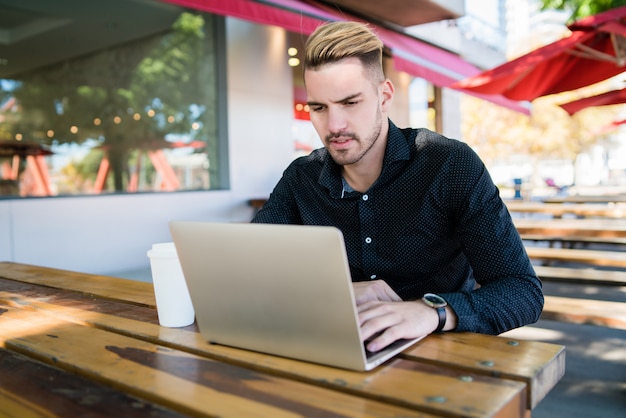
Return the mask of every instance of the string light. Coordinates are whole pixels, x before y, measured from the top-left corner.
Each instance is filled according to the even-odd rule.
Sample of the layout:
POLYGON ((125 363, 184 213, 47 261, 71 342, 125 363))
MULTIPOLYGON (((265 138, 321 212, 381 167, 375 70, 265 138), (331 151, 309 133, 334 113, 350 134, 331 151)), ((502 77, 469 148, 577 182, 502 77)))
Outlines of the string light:
MULTIPOLYGON (((93 119, 93 126, 102 126, 102 119, 98 117, 93 119)), ((140 121, 142 118, 141 113, 135 112, 131 117, 136 121, 140 121)), ((48 129, 46 132, 47 137, 54 138, 56 132, 52 129, 48 129)), ((199 122, 193 122, 190 127, 194 130, 199 130, 201 126, 199 122)), ((69 129, 72 134, 78 133, 79 127, 73 124, 69 129)), ((122 120, 121 116, 115 116, 112 121, 116 124, 121 124, 122 120)), ((156 111, 150 108, 146 113, 149 117, 153 117, 156 115, 156 111)), ((166 118, 169 123, 174 123, 176 120, 176 116, 171 115, 166 118)), ((15 135, 15 140, 19 141, 23 141, 23 136, 20 132, 15 135)), ((288 53, 297 53, 297 50, 294 48, 290 48, 288 53)), ((308 111, 308 106, 305 106, 305 110, 308 111)), ((301 108, 298 110, 302 110, 301 108)))
POLYGON ((294 47, 289 47, 291 48, 288 48, 287 52, 290 57, 288 60, 288 65, 292 67, 296 67, 300 64, 300 60, 296 56, 298 53, 298 49, 294 47))

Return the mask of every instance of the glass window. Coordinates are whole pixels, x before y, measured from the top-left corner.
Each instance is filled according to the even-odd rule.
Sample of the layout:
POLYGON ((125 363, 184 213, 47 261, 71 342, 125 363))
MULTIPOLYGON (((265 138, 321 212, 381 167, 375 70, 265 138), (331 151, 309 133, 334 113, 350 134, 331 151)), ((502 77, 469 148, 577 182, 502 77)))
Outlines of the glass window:
POLYGON ((47 196, 219 189, 227 186, 224 131, 218 128, 225 106, 220 106, 217 93, 225 59, 221 59, 223 22, 221 18, 159 2, 138 2, 127 0, 105 0, 78 2, 69 0, 50 2, 16 0, 0 5, 0 196, 47 196))
POLYGON ((437 132, 440 127, 437 122, 437 88, 426 80, 421 78, 413 78, 409 86, 410 125, 415 126, 424 127, 437 132))
POLYGON ((293 90, 293 114, 292 133, 294 141, 294 158, 310 154, 311 151, 322 146, 322 143, 313 126, 310 121, 309 109, 306 102, 307 98, 304 80, 304 71, 303 67, 304 55, 304 44, 306 39, 303 35, 292 32, 288 32, 288 44, 287 55, 288 63, 292 70, 293 90))

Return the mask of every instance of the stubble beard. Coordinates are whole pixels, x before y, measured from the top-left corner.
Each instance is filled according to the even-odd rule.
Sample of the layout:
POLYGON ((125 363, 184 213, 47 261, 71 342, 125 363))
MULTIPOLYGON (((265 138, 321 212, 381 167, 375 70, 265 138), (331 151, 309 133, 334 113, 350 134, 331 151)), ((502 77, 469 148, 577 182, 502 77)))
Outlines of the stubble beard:
POLYGON ((378 139, 382 130, 382 116, 379 108, 376 116, 376 120, 372 130, 365 141, 362 141, 358 135, 352 132, 337 134, 328 134, 325 139, 328 144, 334 137, 348 137, 356 141, 359 147, 363 146, 365 148, 358 148, 356 151, 356 155, 350 155, 355 150, 335 150, 331 151, 329 146, 328 148, 332 158, 339 165, 344 166, 358 163, 372 148, 378 139))

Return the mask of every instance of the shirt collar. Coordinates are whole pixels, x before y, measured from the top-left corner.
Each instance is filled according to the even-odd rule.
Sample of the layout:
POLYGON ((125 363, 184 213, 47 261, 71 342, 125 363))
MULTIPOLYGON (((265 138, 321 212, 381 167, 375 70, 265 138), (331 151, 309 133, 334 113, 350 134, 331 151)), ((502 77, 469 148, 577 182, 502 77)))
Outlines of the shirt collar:
MULTIPOLYGON (((405 137, 405 132, 412 130, 401 130, 389 119, 389 129, 385 154, 383 164, 383 169, 377 183, 382 179, 384 179, 396 171, 392 167, 397 162, 409 160, 411 155, 410 138, 405 137)), ((326 152, 322 168, 319 179, 319 184, 327 188, 332 198, 341 198, 348 194, 344 192, 343 180, 341 174, 341 167, 333 161, 329 153, 326 152)))

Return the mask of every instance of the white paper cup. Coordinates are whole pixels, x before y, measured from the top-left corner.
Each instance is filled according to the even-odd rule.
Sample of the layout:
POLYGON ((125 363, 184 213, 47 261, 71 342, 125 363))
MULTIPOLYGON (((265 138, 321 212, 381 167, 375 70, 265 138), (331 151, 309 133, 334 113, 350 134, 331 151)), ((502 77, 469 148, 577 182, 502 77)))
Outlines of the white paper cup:
POLYGON ((157 308, 158 317, 160 325, 167 327, 182 327, 187 326, 193 323, 195 318, 195 314, 179 260, 173 242, 153 244, 147 254, 150 260, 151 270, 157 308))

